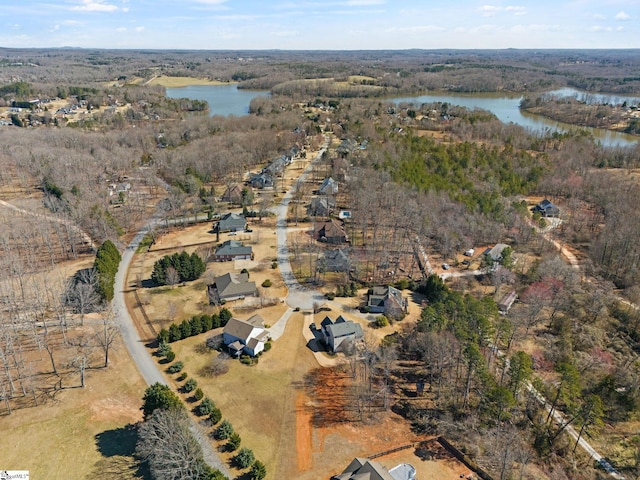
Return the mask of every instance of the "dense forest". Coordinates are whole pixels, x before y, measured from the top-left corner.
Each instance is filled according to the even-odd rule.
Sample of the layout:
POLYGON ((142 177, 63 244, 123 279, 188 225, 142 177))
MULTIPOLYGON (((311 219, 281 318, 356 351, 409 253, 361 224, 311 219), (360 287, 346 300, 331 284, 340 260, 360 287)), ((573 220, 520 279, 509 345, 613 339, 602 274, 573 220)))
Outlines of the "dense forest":
MULTIPOLYGON (((83 255, 102 243, 122 247, 153 214, 168 220, 219 211, 222 193, 243 181, 245 172, 257 169, 295 144, 321 144, 323 133, 367 148, 332 148, 324 160, 327 172, 344 177, 339 204, 354 213, 350 233, 359 268, 346 282, 386 278, 401 281, 429 299, 415 327, 401 329, 371 356, 371 381, 392 382, 384 362, 396 356, 429 379, 430 406, 395 405, 391 408, 408 418, 419 432, 443 433, 467 444, 476 459, 505 479, 530 462, 548 478, 599 478, 569 439, 524 386, 528 380, 570 418, 581 434, 609 438, 617 465, 630 475, 639 476, 638 436, 620 434, 632 426, 640 411, 639 312, 632 304, 639 302, 640 220, 634 209, 640 200, 638 177, 640 147, 603 147, 583 132, 533 134, 518 126, 501 124, 492 114, 444 104, 397 105, 383 96, 429 90, 538 92, 567 85, 593 92, 639 93, 638 56, 626 51, 570 51, 242 52, 23 50, 0 50, 0 95, 3 107, 37 98, 66 98, 92 106, 98 113, 74 124, 56 121, 49 111, 29 111, 11 125, 0 126, 0 198, 38 211, 46 220, 38 222, 5 214, 14 227, 0 231, 0 260, 10 278, 0 285, 6 339, 20 343, 13 326, 33 317, 32 345, 48 340, 39 323, 45 312, 58 311, 58 320, 43 327, 66 329, 65 304, 27 274, 54 269, 57 263, 83 255), (202 103, 164 98, 163 88, 127 81, 156 75, 187 76, 239 82, 242 87, 270 89, 273 95, 253 100, 250 115, 239 117, 206 116, 202 103), (508 243, 514 260, 483 266, 479 276, 463 276, 444 283, 435 275, 421 281, 389 271, 389 258, 409 245, 413 238, 420 238, 434 257, 450 261, 466 247, 508 243), (530 213, 528 199, 547 197, 561 205, 563 213, 558 224, 530 213), (508 315, 499 315, 495 297, 480 293, 491 287, 496 294, 503 287, 517 292, 520 300, 508 315), (579 259, 579 265, 568 264, 548 238, 551 234, 579 259)), ((2 389, 18 396, 14 377, 3 376, 2 389)), ((545 96, 529 99, 525 107, 545 105, 545 96)), ((3 357, 5 372, 11 372, 12 359, 3 357)), ((603 105, 599 119, 613 115, 603 105)), ((23 369, 16 378, 29 377, 23 369)))

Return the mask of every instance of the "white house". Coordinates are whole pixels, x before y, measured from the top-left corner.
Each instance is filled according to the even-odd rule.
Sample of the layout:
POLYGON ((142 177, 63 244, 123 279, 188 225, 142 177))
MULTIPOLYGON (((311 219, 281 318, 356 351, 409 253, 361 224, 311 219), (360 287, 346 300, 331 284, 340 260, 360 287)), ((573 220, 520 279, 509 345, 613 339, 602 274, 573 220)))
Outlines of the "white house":
POLYGON ((249 355, 254 356, 263 351, 265 342, 269 340, 269 333, 264 327, 264 323, 263 318, 256 314, 246 320, 242 320, 232 317, 225 326, 223 332, 223 338, 224 344, 228 346, 232 353, 239 355, 244 352, 249 355))

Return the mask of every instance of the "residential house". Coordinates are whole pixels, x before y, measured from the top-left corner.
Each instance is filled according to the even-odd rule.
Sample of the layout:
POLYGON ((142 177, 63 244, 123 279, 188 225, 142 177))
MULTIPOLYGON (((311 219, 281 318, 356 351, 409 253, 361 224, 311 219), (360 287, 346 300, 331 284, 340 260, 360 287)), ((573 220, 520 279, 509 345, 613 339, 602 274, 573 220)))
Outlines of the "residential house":
POLYGON ((322 184, 318 190, 318 194, 323 195, 336 195, 338 192, 338 183, 331 177, 329 177, 324 180, 322 184))
POLYGON ((243 201, 243 187, 238 184, 232 186, 228 186, 224 193, 222 197, 222 201, 228 202, 236 204, 241 204, 243 201))
POLYGON ((218 305, 223 301, 229 301, 243 298, 249 296, 257 296, 258 293, 255 282, 249 280, 249 273, 227 273, 223 275, 215 277, 213 284, 208 286, 208 292, 210 303, 218 305))
POLYGON ((317 226, 315 238, 319 241, 334 244, 344 243, 348 242, 348 238, 344 229, 340 223, 334 219, 332 219, 317 226))
POLYGON ((335 199, 331 197, 317 197, 313 198, 307 208, 307 215, 314 216, 321 216, 328 217, 333 209, 336 205, 335 199))
POLYGON ((358 457, 357 456, 341 474, 332 476, 330 480, 396 480, 389 472, 383 465, 376 461, 358 457))
POLYGON ((343 139, 341 143, 337 148, 336 151, 338 155, 344 158, 354 151, 358 147, 358 143, 352 139, 343 139))
POLYGON ((225 326, 223 332, 223 342, 229 349, 233 353, 239 356, 243 353, 254 356, 263 351, 265 342, 269 341, 269 333, 264 327, 264 320, 258 315, 254 315, 246 320, 242 320, 232 317, 225 326))
POLYGON ((511 291, 504 295, 498 303, 497 305, 500 314, 506 315, 510 309, 517 298, 517 294, 515 290, 511 290, 511 291))
POLYGON ((254 188, 260 189, 264 189, 273 188, 274 184, 273 177, 267 173, 262 173, 253 175, 249 181, 250 185, 254 188))
POLYGON ((320 265, 324 270, 326 272, 346 272, 350 270, 349 258, 346 252, 346 249, 336 249, 332 250, 326 250, 323 256, 319 259, 320 265))
POLYGON ((502 258, 503 250, 509 246, 500 242, 493 247, 487 249, 484 251, 484 255, 488 256, 495 262, 499 262, 502 258))
POLYGON ((408 306, 408 302, 402 295, 401 291, 391 286, 374 286, 368 295, 367 306, 370 312, 375 313, 381 313, 390 318, 402 318, 407 312, 408 306))
POLYGON ((340 157, 335 157, 332 161, 332 170, 333 176, 339 181, 346 181, 349 168, 349 163, 346 158, 340 157))
POLYGON ((533 207, 532 210, 535 213, 539 212, 544 217, 559 217, 560 211, 558 207, 550 201, 548 199, 544 199, 533 207))
POLYGON ((215 252, 213 256, 214 261, 222 262, 222 261, 245 260, 249 260, 253 258, 252 246, 244 246, 242 242, 233 240, 227 240, 221 244, 215 252))
POLYGON ((325 342, 331 352, 336 353, 344 350, 357 341, 363 338, 363 332, 360 324, 355 322, 346 320, 340 315, 334 322, 327 316, 321 323, 321 331, 325 342))
POLYGON ((271 163, 267 167, 263 168, 262 173, 266 173, 273 177, 282 176, 282 175, 287 164, 287 158, 284 154, 272 160, 271 163))
POLYGON ((244 216, 236 213, 228 213, 223 215, 217 223, 216 228, 217 233, 227 232, 233 232, 244 231, 247 226, 247 222, 244 216))

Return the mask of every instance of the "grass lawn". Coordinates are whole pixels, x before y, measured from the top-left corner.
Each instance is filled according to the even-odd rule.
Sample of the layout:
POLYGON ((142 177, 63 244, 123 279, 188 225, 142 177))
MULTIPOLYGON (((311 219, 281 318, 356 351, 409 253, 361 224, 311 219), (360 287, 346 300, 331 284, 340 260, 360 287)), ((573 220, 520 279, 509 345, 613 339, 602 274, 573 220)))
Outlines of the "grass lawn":
MULTIPOLYGON (((29 470, 31 478, 52 480, 85 479, 124 479, 141 478, 136 474, 137 466, 131 455, 135 447, 135 434, 126 426, 142 419, 140 408, 145 385, 124 347, 120 345, 114 354, 112 364, 106 369, 88 370, 85 389, 73 388, 61 391, 44 405, 16 410, 12 414, 0 417, 0 464, 2 469, 29 470)), ((70 385, 78 379, 72 377, 65 383, 70 385)))
POLYGON ((266 464, 269 478, 295 478, 288 474, 290 468, 297 468, 296 439, 296 384, 303 381, 304 374, 316 365, 311 351, 304 347, 304 339, 301 334, 303 315, 295 312, 290 319, 285 334, 273 343, 273 348, 261 356, 258 365, 249 367, 236 360, 229 360, 230 372, 218 377, 203 377, 200 370, 219 353, 198 353, 198 346, 209 335, 205 334, 171 344, 178 360, 182 360, 190 377, 196 378, 205 395, 210 397, 222 411, 223 418, 229 420, 242 438, 242 445, 252 449, 259 460, 266 464))

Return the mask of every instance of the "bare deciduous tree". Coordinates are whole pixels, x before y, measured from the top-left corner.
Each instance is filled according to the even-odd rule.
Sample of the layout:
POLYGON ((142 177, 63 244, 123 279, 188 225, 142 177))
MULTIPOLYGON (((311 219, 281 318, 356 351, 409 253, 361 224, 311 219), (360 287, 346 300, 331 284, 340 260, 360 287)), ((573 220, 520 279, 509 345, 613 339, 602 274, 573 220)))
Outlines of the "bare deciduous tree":
POLYGON ((200 478, 207 468, 202 456, 202 450, 196 439, 189 429, 189 420, 184 411, 175 409, 166 410, 162 409, 156 409, 150 419, 139 426, 136 453, 148 463, 153 478, 172 480, 179 480, 189 478, 200 478))

